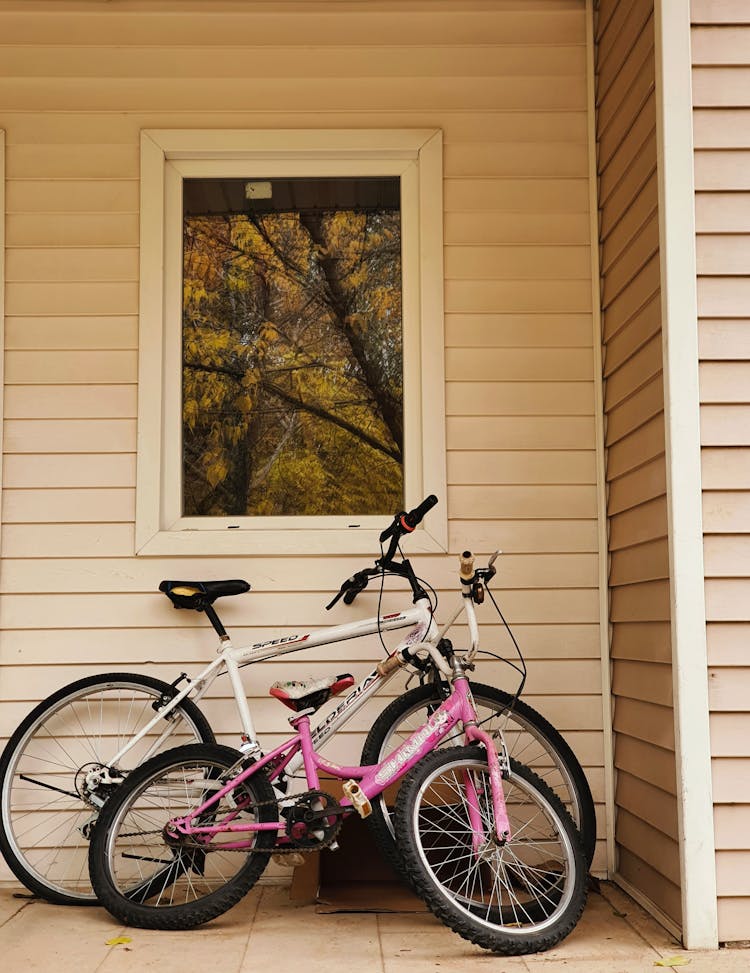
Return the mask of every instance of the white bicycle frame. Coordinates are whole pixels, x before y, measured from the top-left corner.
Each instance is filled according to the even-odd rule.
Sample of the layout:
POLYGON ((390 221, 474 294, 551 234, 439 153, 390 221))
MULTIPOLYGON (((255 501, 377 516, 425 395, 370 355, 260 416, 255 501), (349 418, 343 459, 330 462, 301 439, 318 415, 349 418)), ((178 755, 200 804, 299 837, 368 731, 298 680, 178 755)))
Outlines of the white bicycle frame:
MULTIPOLYGON (((243 751, 254 755, 261 751, 239 672, 240 667, 298 651, 379 633, 411 627, 410 631, 391 654, 422 644, 426 647, 436 645, 465 609, 472 643, 466 658, 472 659, 478 644, 478 630, 473 600, 462 596, 460 605, 448 623, 439 632, 427 600, 421 600, 411 609, 324 628, 316 632, 284 637, 244 647, 233 648, 229 636, 223 636, 217 657, 186 685, 135 735, 113 756, 107 767, 116 771, 121 760, 135 746, 195 689, 194 702, 203 697, 217 676, 225 669, 229 676, 243 732, 243 751)), ((312 743, 319 750, 361 707, 374 693, 391 679, 396 670, 383 674, 376 666, 312 732, 312 743)), ((147 759, 156 752, 173 730, 168 725, 141 759, 147 759)), ((299 754, 286 769, 290 777, 303 762, 299 754)))

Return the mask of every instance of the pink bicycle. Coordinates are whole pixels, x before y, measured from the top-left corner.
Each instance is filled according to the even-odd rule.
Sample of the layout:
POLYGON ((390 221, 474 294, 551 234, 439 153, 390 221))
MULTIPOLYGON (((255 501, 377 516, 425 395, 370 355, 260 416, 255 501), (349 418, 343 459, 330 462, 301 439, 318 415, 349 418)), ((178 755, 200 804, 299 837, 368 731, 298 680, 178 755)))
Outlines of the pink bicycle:
POLYGON ((354 684, 349 674, 333 676, 312 686, 277 683, 270 691, 295 712, 290 719, 295 735, 259 760, 222 746, 197 743, 163 752, 134 770, 107 801, 95 826, 89 857, 91 883, 100 902, 121 922, 138 927, 175 930, 194 927, 225 913, 256 883, 272 854, 296 854, 334 847, 343 817, 353 812, 368 817, 373 799, 402 777, 395 810, 395 837, 413 886, 436 916, 463 937, 489 950, 510 955, 550 949, 574 928, 585 905, 587 867, 578 832, 559 799, 538 776, 497 749, 497 741, 479 727, 467 672, 469 665, 446 643, 418 642, 398 649, 379 665, 383 675, 428 656, 450 685, 449 695, 419 728, 378 764, 342 767, 322 757, 313 744, 309 717, 329 698, 354 684), (271 786, 297 756, 301 758, 308 788, 302 793, 281 798, 271 786), (321 788, 320 771, 344 782, 341 801, 321 788), (456 726, 462 727, 467 746, 437 749, 456 726))

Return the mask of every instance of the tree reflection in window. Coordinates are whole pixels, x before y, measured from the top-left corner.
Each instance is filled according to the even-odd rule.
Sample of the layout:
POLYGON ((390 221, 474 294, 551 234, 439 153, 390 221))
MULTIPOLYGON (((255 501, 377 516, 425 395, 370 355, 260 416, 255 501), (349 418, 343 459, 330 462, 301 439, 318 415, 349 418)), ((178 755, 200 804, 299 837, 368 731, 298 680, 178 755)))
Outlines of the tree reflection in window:
POLYGON ((260 184, 237 180, 185 180, 183 241, 183 513, 196 516, 389 514, 403 503, 403 393, 401 251, 398 178, 281 180, 260 184), (245 201, 249 185, 266 185, 271 198, 245 201))

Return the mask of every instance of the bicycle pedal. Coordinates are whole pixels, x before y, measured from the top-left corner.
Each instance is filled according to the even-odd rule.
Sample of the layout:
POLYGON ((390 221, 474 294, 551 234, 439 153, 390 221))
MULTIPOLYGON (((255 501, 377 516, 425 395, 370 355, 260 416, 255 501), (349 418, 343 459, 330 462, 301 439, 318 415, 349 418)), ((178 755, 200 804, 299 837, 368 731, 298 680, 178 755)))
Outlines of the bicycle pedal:
POLYGON ((349 780, 344 783, 342 787, 343 792, 351 801, 353 807, 362 818, 368 817, 372 812, 371 804, 369 800, 362 791, 359 783, 354 780, 349 780))
POLYGON ((306 861, 304 854, 297 852, 293 852, 288 854, 275 854, 271 856, 271 860, 277 865, 284 867, 297 867, 303 865, 306 861))

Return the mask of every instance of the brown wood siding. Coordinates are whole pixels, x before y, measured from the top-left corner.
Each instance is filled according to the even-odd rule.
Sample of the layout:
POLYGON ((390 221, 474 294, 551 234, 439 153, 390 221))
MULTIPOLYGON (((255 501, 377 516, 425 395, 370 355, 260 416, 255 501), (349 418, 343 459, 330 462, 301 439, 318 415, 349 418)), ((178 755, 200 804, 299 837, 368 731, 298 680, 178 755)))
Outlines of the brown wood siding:
POLYGON ((747 648, 750 629, 750 349, 750 84, 750 8, 742 3, 719 4, 693 0, 692 9, 693 105, 697 251, 704 540, 713 791, 715 811, 719 940, 747 940, 750 928, 750 738, 748 725, 750 677, 747 648))
POLYGON ((614 727, 617 871, 679 925, 681 916, 670 629, 670 598, 664 434, 655 97, 653 0, 599 0, 597 27, 597 116, 604 394, 610 565, 609 575, 614 727))
MULTIPOLYGON (((221 613, 237 645, 375 613, 376 594, 327 616, 322 605, 365 558, 134 558, 138 277, 139 135, 142 128, 441 128, 444 134, 447 457, 450 555, 419 558, 417 564, 448 606, 455 588, 455 552, 504 550, 496 588, 530 665, 526 698, 562 730, 584 763, 600 807, 604 797, 598 586, 596 470, 588 188, 585 9, 583 0, 508 3, 420 2, 254 4, 244 12, 234 3, 191 3, 183 15, 169 3, 68 4, 63 0, 51 11, 0 10, 0 125, 7 130, 7 242, 6 359, 0 735, 6 736, 35 702, 64 683, 93 671, 141 669, 171 679, 182 669, 193 671, 212 656, 215 641, 203 618, 172 610, 155 588, 168 576, 248 577, 254 591, 227 602, 221 613)), ((273 741, 288 729, 284 709, 265 694, 274 679, 348 669, 361 676, 383 652, 374 641, 292 656, 244 673, 260 732, 273 741)), ((354 758, 382 702, 376 699, 331 747, 331 759, 354 758)), ((236 724, 226 685, 204 707, 226 742, 236 742, 236 724)), ((489 611, 482 635, 488 647, 505 651, 509 643, 489 611)), ((511 687, 506 666, 482 661, 476 678, 511 687)), ((595 868, 606 866, 602 840, 595 868)))

